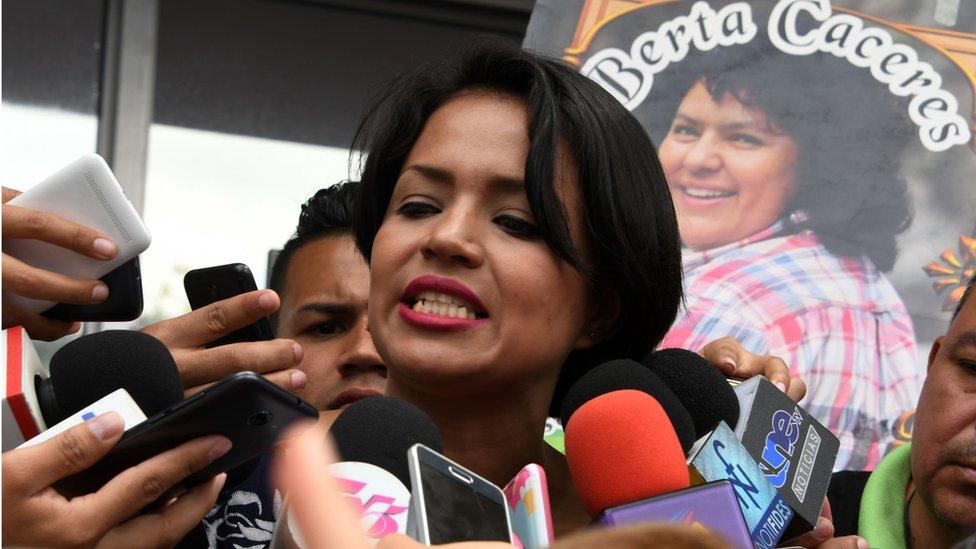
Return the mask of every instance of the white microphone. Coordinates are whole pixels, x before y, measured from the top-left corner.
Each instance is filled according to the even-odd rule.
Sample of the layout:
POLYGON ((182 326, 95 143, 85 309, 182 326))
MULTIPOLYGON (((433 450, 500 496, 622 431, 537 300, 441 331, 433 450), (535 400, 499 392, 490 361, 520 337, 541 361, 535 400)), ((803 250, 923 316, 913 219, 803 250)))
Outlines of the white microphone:
MULTIPOLYGON (((407 451, 413 444, 420 443, 443 451, 443 444, 434 424, 424 412, 404 401, 388 397, 372 397, 355 402, 342 412, 329 430, 344 461, 330 465, 328 473, 334 477, 356 511, 365 535, 376 542, 393 533, 407 534, 410 499, 407 451)), ((292 513, 288 512, 287 496, 268 549, 303 548, 307 546, 292 513)))

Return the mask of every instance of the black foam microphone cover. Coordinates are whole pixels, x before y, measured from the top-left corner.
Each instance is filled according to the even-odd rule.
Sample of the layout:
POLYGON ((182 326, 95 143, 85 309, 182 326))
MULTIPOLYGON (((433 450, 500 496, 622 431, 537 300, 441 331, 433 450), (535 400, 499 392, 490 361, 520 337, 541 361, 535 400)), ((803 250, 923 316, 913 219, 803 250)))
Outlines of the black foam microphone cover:
POLYGON ((370 463, 394 475, 407 487, 411 486, 407 457, 408 451, 414 444, 420 443, 437 452, 443 453, 444 447, 438 430, 428 415, 413 404, 391 397, 370 397, 355 402, 343 410, 330 429, 342 460, 370 463))
POLYGON ((635 361, 627 359, 617 359, 605 363, 592 369, 580 378, 568 391, 563 402, 560 417, 564 426, 568 425, 569 419, 576 410, 592 399, 613 391, 630 389, 642 391, 649 394, 657 400, 667 414, 684 451, 690 450, 696 440, 694 427, 690 413, 668 386, 646 367, 635 361))
POLYGON ((734 391, 720 371, 695 352, 683 349, 666 348, 654 352, 643 361, 673 392, 689 412, 695 427, 696 436, 700 437, 713 430, 719 421, 724 421, 734 429, 739 417, 739 403, 734 391))
POLYGON ((58 417, 48 418, 48 411, 42 410, 46 421, 51 426, 119 388, 124 388, 147 416, 153 415, 183 398, 182 384, 174 359, 165 345, 156 338, 140 332, 124 330, 110 330, 82 336, 66 344, 53 355, 50 362, 50 389, 55 410, 49 412, 58 417))

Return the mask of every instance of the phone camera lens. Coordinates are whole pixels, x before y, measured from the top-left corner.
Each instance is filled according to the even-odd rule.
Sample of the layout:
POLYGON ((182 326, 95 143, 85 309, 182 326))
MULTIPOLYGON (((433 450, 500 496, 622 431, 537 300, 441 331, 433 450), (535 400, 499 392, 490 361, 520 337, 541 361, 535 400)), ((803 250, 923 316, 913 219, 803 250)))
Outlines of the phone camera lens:
POLYGON ((265 411, 261 411, 253 414, 249 417, 247 421, 248 425, 253 426, 262 426, 266 424, 271 420, 272 416, 270 412, 265 411))

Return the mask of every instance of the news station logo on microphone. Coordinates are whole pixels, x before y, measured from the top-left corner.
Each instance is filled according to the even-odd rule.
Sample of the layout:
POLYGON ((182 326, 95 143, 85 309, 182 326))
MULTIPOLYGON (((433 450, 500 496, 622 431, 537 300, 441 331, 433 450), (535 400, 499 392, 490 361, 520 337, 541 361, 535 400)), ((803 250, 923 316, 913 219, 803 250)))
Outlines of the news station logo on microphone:
POLYGON ((378 540, 388 535, 406 531, 410 494, 409 490, 393 475, 374 465, 358 462, 339 462, 330 466, 330 473, 338 481, 341 490, 353 504, 357 515, 361 517, 361 526, 366 535, 373 539, 378 540), (369 482, 356 479, 369 479, 369 482))
POLYGON ((794 514, 790 506, 767 480, 763 472, 724 422, 720 422, 712 432, 698 441, 689 454, 688 463, 702 480, 707 482, 725 480, 731 483, 755 546, 764 549, 772 549, 783 535, 794 514))

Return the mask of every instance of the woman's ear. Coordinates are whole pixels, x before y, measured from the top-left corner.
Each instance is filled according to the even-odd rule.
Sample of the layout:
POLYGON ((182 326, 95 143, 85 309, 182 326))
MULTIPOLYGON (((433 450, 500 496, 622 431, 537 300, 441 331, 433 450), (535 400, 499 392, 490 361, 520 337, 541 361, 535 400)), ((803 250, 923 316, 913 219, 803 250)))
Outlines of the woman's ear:
POLYGON ((618 321, 621 313, 622 305, 620 295, 613 289, 604 287, 604 289, 590 293, 590 303, 588 319, 576 342, 574 349, 578 350, 587 349, 604 340, 618 321))

